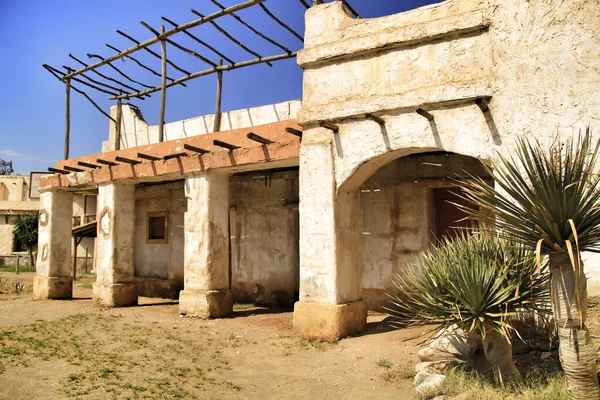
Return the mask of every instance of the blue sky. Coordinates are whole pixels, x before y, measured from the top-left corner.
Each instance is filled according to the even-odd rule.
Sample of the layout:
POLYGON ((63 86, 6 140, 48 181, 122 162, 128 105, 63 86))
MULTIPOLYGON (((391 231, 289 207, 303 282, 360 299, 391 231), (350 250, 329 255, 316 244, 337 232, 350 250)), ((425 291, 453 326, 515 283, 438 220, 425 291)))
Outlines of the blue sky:
MULTIPOLYGON (((31 171, 44 171, 63 155, 65 86, 42 68, 44 62, 60 69, 63 65, 79 67, 78 63, 67 56, 70 52, 85 63, 92 63, 86 53, 94 53, 106 57, 115 53, 104 45, 109 44, 123 50, 133 44, 116 33, 117 28, 143 42, 153 35, 139 23, 142 19, 156 29, 162 24, 169 26, 159 18, 164 16, 180 24, 197 19, 189 10, 193 8, 205 15, 219 10, 210 0, 179 0, 169 2, 158 0, 0 0, 0 23, 4 33, 0 34, 0 74, 3 78, 0 90, 0 159, 12 160, 17 173, 27 174, 31 171)), ((264 64, 224 73, 223 111, 250 107, 301 98, 302 70, 291 59, 275 62, 272 69, 264 64)), ((71 158, 99 152, 108 135, 108 121, 80 95, 73 92, 71 96, 71 158)), ((212 75, 187 82, 187 88, 176 86, 167 91, 166 122, 174 121, 214 112, 216 76, 212 75)), ((349 0, 362 17, 378 17, 437 2, 433 0, 349 0)), ((293 50, 302 48, 301 42, 269 19, 260 8, 254 7, 237 14, 259 30, 293 50)), ((224 28, 250 48, 263 56, 279 54, 283 51, 259 38, 229 16, 217 21, 224 28)), ((208 23, 190 31, 237 62, 255 58, 229 41, 208 23)), ((304 8, 298 0, 268 0, 264 3, 271 11, 302 35, 304 31, 304 8)), ((190 72, 208 69, 207 65, 197 59, 169 46, 167 52, 169 59, 190 72)), ((160 84, 160 79, 129 62, 118 61, 114 64, 135 79, 153 86, 160 84)), ((145 101, 133 100, 150 124, 157 124, 160 93, 145 101)), ((182 45, 192 49, 212 60, 217 60, 219 56, 179 34, 172 38, 182 45)), ((109 97, 79 84, 105 111, 115 104, 109 97)), ((160 61, 141 50, 133 56, 155 69, 160 71, 160 61)), ((99 71, 123 81, 108 67, 102 67, 99 71)), ((225 7, 237 4, 243 0, 220 0, 225 7)), ((178 78, 183 74, 169 67, 168 74, 178 78)), ((160 45, 154 45, 151 49, 160 54, 160 45)))

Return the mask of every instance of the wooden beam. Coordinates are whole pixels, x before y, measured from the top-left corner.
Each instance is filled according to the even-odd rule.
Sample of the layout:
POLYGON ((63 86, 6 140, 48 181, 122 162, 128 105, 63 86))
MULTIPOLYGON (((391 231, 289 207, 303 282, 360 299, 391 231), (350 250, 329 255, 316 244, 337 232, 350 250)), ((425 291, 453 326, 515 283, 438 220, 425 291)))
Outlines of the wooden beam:
MULTIPOLYGON (((250 54, 256 56, 254 57, 263 58, 260 54, 250 49, 238 40, 233 37, 233 36, 223 29, 214 21, 209 22, 220 32, 230 40, 244 50, 250 54)), ((199 12, 191 8, 191 12, 195 14, 204 18, 205 16, 199 12)), ((267 61, 266 64, 272 67, 271 63, 267 61)))
POLYGON ((483 113, 489 112, 488 99, 486 98, 479 98, 475 100, 476 105, 480 108, 483 113))
MULTIPOLYGON (((183 73, 187 75, 191 73, 178 66, 174 63, 167 59, 166 62, 174 68, 183 73)), ((125 33, 120 30, 117 30, 116 32, 126 38, 135 43, 140 44, 140 42, 131 36, 125 33)), ((146 47, 143 47, 143 51, 144 50, 148 53, 159 59, 162 59, 161 55, 160 55, 146 47)), ((166 40, 161 40, 161 42, 166 42, 166 40)))
MULTIPOLYGON (((142 83, 130 77, 126 74, 122 72, 119 68, 115 67, 112 63, 108 62, 107 62, 106 66, 107 65, 117 72, 119 74, 125 78, 132 82, 140 85, 147 88, 151 88, 152 86, 142 83)), ((105 59, 101 56, 95 54, 87 53, 88 58, 97 58, 101 60, 105 59)))
MULTIPOLYGON (((133 61, 139 66, 156 76, 161 77, 161 74, 158 72, 142 63, 131 55, 127 55, 126 58, 131 60, 133 61)), ((110 45, 111 44, 106 44, 106 46, 117 52, 121 51, 115 47, 110 45)), ((167 76, 167 80, 173 81, 176 79, 170 78, 172 77, 167 76)), ((186 85, 182 83, 180 84, 185 87, 186 87, 186 85)), ((152 88, 152 86, 149 87, 152 88)))
POLYGON ((275 143, 273 141, 251 132, 247 134, 247 138, 251 140, 255 141, 264 145, 275 143))
POLYGON ((161 158, 146 154, 137 152, 137 157, 143 159, 153 161, 161 160, 161 158))
POLYGON ((325 121, 321 121, 318 125, 329 130, 333 131, 334 133, 338 133, 339 131, 339 126, 325 121))
MULTIPOLYGON (((264 34, 257 30, 252 26, 247 23, 236 14, 231 12, 231 16, 258 36, 262 38, 272 44, 287 52, 288 53, 293 52, 287 48, 264 34)), ((209 0, 222 9, 226 8, 216 0, 209 0)))
POLYGON ((230 152, 241 147, 225 142, 218 140, 213 140, 213 145, 225 148, 227 148, 230 152))
POLYGON ((97 163, 109 166, 117 166, 118 164, 114 162, 98 158, 96 161, 97 163))
POLYGON ((108 62, 117 60, 142 48, 145 48, 171 36, 177 33, 206 23, 225 15, 262 3, 267 0, 250 0, 245 2, 228 8, 207 16, 184 24, 176 27, 164 33, 157 37, 154 37, 105 59, 106 60, 85 67, 77 71, 71 72, 67 78, 69 78, 99 67, 106 64, 108 62))
MULTIPOLYGON (((170 39, 165 39, 167 43, 171 44, 174 47, 186 53, 195 57, 212 66, 216 66, 217 64, 206 58, 194 51, 186 48, 182 46, 170 39)), ((143 21, 140 21, 141 24, 149 30, 157 35, 161 34, 153 28, 148 24, 143 21)))
POLYGON ((416 111, 416 113, 422 116, 427 119, 427 120, 432 121, 434 120, 434 116, 421 108, 417 108, 416 111))
POLYGON ((70 102, 71 80, 66 78, 66 82, 65 107, 65 123, 64 146, 64 158, 66 161, 69 157, 70 137, 70 102))
POLYGON ((187 153, 183 152, 180 153, 176 153, 167 155, 166 154, 163 158, 165 161, 170 159, 182 157, 186 157, 188 156, 187 153))
POLYGON ((281 26, 287 30, 291 33, 302 42, 304 43, 304 38, 300 35, 297 32, 277 18, 274 14, 273 15, 265 5, 261 3, 259 5, 268 16, 270 17, 281 26))
POLYGON ((84 170, 79 168, 73 167, 66 165, 64 165, 63 168, 68 171, 73 172, 84 172, 84 170))
POLYGON ((101 168, 100 166, 93 164, 81 161, 78 161, 77 164, 78 165, 85 167, 94 169, 98 169, 101 168))
POLYGON ((67 171, 55 168, 49 167, 48 170, 50 172, 62 174, 69 174, 69 172, 67 171))
MULTIPOLYGON (((165 113, 166 91, 166 83, 167 65, 166 44, 165 40, 161 40, 161 93, 159 114, 158 129, 158 141, 163 143, 164 139, 164 117, 165 113)), ((162 24, 160 28, 160 33, 163 34, 165 29, 162 24)))
MULTIPOLYGON (((202 45, 210 50, 228 62, 232 64, 236 62, 226 56, 218 50, 209 44, 200 39, 187 31, 182 31, 182 33, 189 37, 198 43, 202 45)), ((178 24, 167 18, 163 16, 161 19, 175 27, 179 25, 178 24)))
MULTIPOLYGON (((223 66, 219 68, 219 66, 205 70, 190 74, 190 75, 179 78, 167 84, 166 87, 168 88, 186 81, 221 71, 226 71, 267 62, 287 59, 296 57, 297 51, 290 54, 283 54, 266 57, 223 66)), ((125 98, 138 97, 143 95, 161 90, 161 86, 157 86, 157 87, 140 92, 130 95, 122 95, 118 97, 125 98)), ((119 98, 115 96, 110 98, 112 100, 119 98)))
POLYGON ((210 151, 194 146, 188 144, 184 144, 184 149, 196 152, 197 153, 203 154, 210 153, 210 151))
POLYGON ((303 132, 294 128, 288 127, 285 128, 285 129, 287 133, 289 133, 299 137, 302 138, 303 132))
POLYGON ((116 156, 115 159, 116 161, 121 162, 127 163, 133 165, 141 164, 141 161, 137 160, 134 160, 127 158, 119 156, 116 156))
POLYGON ((368 119, 370 119, 374 121, 380 125, 381 126, 385 126, 385 120, 382 118, 373 114, 369 113, 368 113, 364 116, 368 119))
MULTIPOLYGON (((221 114, 222 92, 222 88, 223 72, 219 70, 217 73, 217 86, 216 101, 216 105, 214 119, 213 132, 217 132, 220 131, 221 119, 221 114)), ((221 58, 218 63, 218 67, 222 66, 223 61, 221 58)))

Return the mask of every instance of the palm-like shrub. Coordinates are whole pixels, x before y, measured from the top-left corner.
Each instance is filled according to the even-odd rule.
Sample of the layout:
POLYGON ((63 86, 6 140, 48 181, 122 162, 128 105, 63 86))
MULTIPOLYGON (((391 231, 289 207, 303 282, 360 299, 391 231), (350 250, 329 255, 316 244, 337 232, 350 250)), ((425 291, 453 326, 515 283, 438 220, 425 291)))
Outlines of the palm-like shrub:
POLYGON ((30 265, 34 265, 33 248, 37 245, 38 239, 38 213, 26 215, 22 215, 17 217, 13 224, 13 233, 15 238, 25 245, 28 251, 30 260, 30 265))
POLYGON ((419 263, 392 279, 400 295, 392 297, 391 313, 401 322, 410 325, 434 325, 436 330, 440 328, 447 329, 455 325, 467 332, 477 331, 481 334, 487 358, 501 382, 521 382, 522 378, 513 361, 509 333, 511 329, 510 318, 532 311, 548 312, 548 275, 545 268, 537 269, 534 252, 491 234, 476 234, 469 236, 463 234, 452 240, 446 239, 438 246, 424 252, 419 263))
POLYGON ((495 180, 496 187, 490 186, 480 179, 475 178, 465 189, 465 198, 476 204, 477 208, 461 207, 466 211, 493 229, 533 249, 539 254, 548 254, 551 279, 551 300, 560 342, 559 350, 561 362, 566 374, 570 399, 600 399, 598 383, 595 349, 585 324, 587 304, 586 281, 580 251, 600 252, 600 176, 597 172, 597 163, 600 147, 600 142, 593 143, 589 128, 585 135, 570 139, 563 145, 557 142, 548 149, 524 139, 518 140, 515 155, 509 158, 501 157, 488 171, 495 180))

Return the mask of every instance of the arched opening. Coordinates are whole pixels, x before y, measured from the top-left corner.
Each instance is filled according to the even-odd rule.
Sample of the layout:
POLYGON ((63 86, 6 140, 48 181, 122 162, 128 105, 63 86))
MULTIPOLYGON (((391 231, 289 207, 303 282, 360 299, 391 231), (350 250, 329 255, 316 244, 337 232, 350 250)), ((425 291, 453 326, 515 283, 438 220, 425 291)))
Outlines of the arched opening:
POLYGON ((368 309, 379 310, 386 305, 388 292, 392 289, 391 277, 416 261, 421 252, 445 237, 454 237, 461 227, 469 226, 473 222, 464 220, 465 215, 454 203, 466 203, 459 197, 461 181, 471 175, 489 179, 481 161, 475 158, 454 153, 444 152, 426 152, 406 156, 393 160, 379 169, 360 186, 363 224, 363 297, 368 309))

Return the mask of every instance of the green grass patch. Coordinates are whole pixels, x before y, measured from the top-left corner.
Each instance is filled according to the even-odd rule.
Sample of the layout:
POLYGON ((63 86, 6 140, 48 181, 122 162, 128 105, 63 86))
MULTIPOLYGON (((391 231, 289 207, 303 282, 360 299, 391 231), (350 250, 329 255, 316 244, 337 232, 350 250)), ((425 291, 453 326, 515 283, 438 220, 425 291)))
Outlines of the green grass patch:
MULTIPOLYGON (((20 273, 29 272, 36 272, 36 270, 35 266, 27 264, 20 264, 19 267, 19 271, 20 273)), ((14 273, 15 271, 15 265, 1 264, 0 265, 0 271, 3 272, 10 272, 14 273)))

